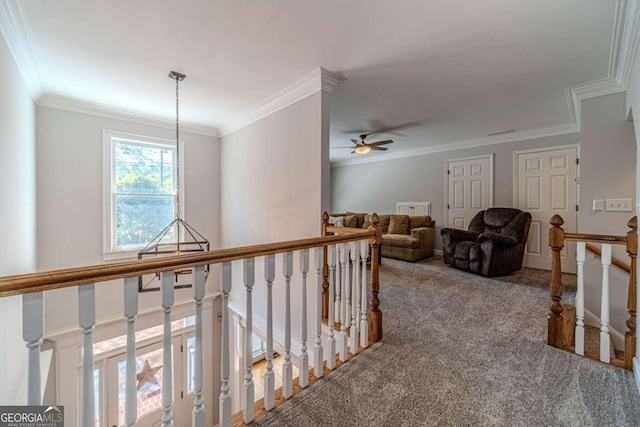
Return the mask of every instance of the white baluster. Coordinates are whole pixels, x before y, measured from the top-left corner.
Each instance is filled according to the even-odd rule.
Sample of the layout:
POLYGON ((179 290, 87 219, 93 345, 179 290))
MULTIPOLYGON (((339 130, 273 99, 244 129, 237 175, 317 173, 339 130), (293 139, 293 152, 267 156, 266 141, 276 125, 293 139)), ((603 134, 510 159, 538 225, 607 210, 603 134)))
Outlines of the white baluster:
POLYGON ((576 305, 576 317, 575 340, 575 353, 579 355, 584 355, 584 267, 586 251, 586 243, 581 241, 577 242, 577 254, 576 258, 577 264, 577 282, 576 305))
POLYGON ((364 348, 368 348, 368 319, 367 315, 368 307, 368 291, 367 268, 367 260, 369 249, 369 245, 367 240, 365 240, 360 242, 360 254, 362 266, 361 282, 360 305, 361 312, 360 329, 360 346, 364 348))
POLYGON ((92 334, 95 324, 95 285, 92 284, 78 286, 79 319, 79 323, 83 336, 83 346, 82 369, 83 374, 82 385, 82 402, 81 417, 83 426, 91 426, 95 424, 95 406, 94 383, 94 372, 93 339, 92 334))
POLYGON ((37 292, 22 295, 23 307, 23 339, 26 343, 28 350, 28 381, 27 404, 38 406, 42 405, 40 362, 40 349, 42 341, 44 323, 43 294, 42 292, 37 292))
POLYGON ((263 401, 265 409, 270 410, 275 406, 275 381, 272 362, 273 356, 273 314, 272 291, 273 280, 275 279, 275 255, 267 255, 265 258, 265 279, 267 283, 267 341, 266 358, 267 362, 266 369, 264 376, 264 399, 263 401))
POLYGON ((126 379, 125 402, 125 422, 127 427, 131 427, 135 426, 137 419, 137 379, 136 352, 135 329, 135 321, 138 311, 138 277, 129 277, 124 279, 124 314, 127 324, 126 363, 126 379))
POLYGON ((335 319, 334 323, 340 322, 341 307, 342 289, 342 269, 343 267, 341 255, 341 245, 335 245, 336 255, 336 279, 334 283, 335 303, 335 319))
POLYGON ((243 389, 243 421, 247 424, 251 423, 255 418, 254 399, 254 386, 252 372, 253 362, 252 333, 252 291, 255 281, 255 258, 243 259, 243 271, 246 294, 245 334, 245 379, 243 389))
POLYGON ((341 245, 340 259, 342 278, 342 295, 340 309, 340 332, 338 336, 338 347, 340 360, 344 362, 348 359, 348 342, 346 330, 347 316, 348 282, 348 267, 349 263, 348 254, 348 247, 345 243, 341 245))
POLYGON ((171 310, 174 303, 174 293, 175 273, 172 271, 166 271, 161 273, 161 284, 163 315, 164 322, 163 329, 163 365, 162 394, 162 406, 163 410, 162 421, 162 427, 172 427, 174 424, 172 409, 173 401, 172 338, 171 327, 171 310))
POLYGON ((344 297, 345 301, 344 305, 345 309, 345 317, 344 321, 347 329, 351 327, 351 305, 352 295, 351 297, 352 289, 352 267, 350 257, 350 244, 346 242, 343 246, 344 250, 344 260, 345 267, 344 282, 344 297))
POLYGON ((204 427, 205 417, 205 412, 203 394, 203 333, 202 304, 205 293, 205 285, 207 277, 206 266, 199 266, 192 269, 195 307, 195 343, 194 366, 194 405, 192 411, 192 427, 204 427))
POLYGON ((291 346, 291 320, 290 287, 291 277, 293 273, 293 252, 288 252, 283 254, 283 270, 285 278, 285 351, 282 375, 283 386, 282 391, 283 397, 288 398, 292 396, 293 392, 293 385, 291 356, 290 352, 291 346))
POLYGON ((360 276, 359 263, 359 242, 352 242, 350 249, 352 265, 351 296, 350 313, 347 314, 351 316, 349 342, 349 344, 352 354, 358 354, 359 348, 358 334, 359 312, 359 306, 358 291, 360 287, 360 281, 358 280, 360 276))
POLYGON ((600 352, 600 360, 606 363, 610 363, 610 342, 609 323, 610 319, 609 312, 609 270, 611 263, 611 244, 602 244, 602 249, 601 260, 603 272, 602 281, 601 314, 600 352))
POLYGON ((224 262, 222 268, 222 333, 221 352, 221 392, 219 398, 219 424, 223 427, 231 426, 232 408, 232 401, 229 384, 230 376, 230 362, 229 358, 230 346, 229 303, 229 295, 232 285, 232 266, 231 262, 224 262))
POLYGON ((309 364, 307 350, 307 276, 309 269, 309 249, 305 249, 300 252, 300 268, 302 275, 301 325, 301 349, 299 375, 299 385, 303 388, 307 387, 309 380, 309 364))
POLYGON ((324 251, 324 247, 315 248, 315 263, 317 271, 316 294, 317 299, 316 304, 316 334, 314 350, 314 376, 320 379, 323 375, 323 350, 321 333, 322 335, 322 310, 323 278, 322 273, 324 258, 323 259, 324 251))
POLYGON ((335 317, 335 306, 333 303, 335 296, 335 289, 336 273, 335 269, 336 265, 336 245, 332 245, 328 247, 329 267, 329 300, 328 317, 329 335, 327 343, 328 347, 327 358, 327 368, 331 370, 335 368, 336 360, 335 361, 336 349, 336 345, 334 335, 334 330, 335 324, 333 320, 335 317))

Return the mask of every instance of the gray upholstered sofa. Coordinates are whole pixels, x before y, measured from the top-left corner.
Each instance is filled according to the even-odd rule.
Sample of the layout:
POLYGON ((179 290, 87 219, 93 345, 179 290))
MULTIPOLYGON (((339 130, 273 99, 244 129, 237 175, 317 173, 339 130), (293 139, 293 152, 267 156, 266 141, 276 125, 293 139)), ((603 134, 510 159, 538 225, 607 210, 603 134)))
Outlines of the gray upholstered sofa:
MULTIPOLYGON (((413 262, 433 256, 435 240, 435 221, 428 216, 393 215, 385 214, 379 216, 379 226, 382 230, 381 256, 413 262)), ((330 223, 335 225, 356 228, 367 228, 371 225, 369 221, 369 214, 361 213, 347 212, 330 215, 330 223)))

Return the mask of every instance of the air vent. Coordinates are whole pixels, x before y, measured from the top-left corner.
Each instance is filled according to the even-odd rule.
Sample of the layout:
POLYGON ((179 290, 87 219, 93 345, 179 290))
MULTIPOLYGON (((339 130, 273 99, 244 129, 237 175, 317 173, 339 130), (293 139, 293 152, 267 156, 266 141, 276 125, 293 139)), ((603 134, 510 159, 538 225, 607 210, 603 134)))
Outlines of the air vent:
POLYGON ((509 129, 507 130, 499 131, 497 132, 487 133, 486 136, 492 136, 506 134, 510 133, 514 133, 516 131, 513 129, 509 129))

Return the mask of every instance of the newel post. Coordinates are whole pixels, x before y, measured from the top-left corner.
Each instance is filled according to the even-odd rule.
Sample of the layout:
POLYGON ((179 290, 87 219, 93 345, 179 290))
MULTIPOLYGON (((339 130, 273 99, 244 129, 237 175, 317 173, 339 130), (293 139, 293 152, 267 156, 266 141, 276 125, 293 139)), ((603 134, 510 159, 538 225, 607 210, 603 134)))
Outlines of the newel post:
POLYGON ((634 216, 628 223, 628 227, 632 229, 627 233, 627 252, 630 258, 630 269, 628 293, 628 300, 627 305, 629 317, 626 323, 628 330, 625 335, 625 368, 631 370, 636 351, 636 327, 637 279, 636 275, 637 255, 638 244, 637 225, 637 216, 634 216))
POLYGON ((379 247, 382 237, 381 228, 378 226, 379 218, 377 214, 373 213, 370 220, 371 222, 370 230, 376 230, 376 236, 371 238, 369 242, 371 246, 371 272, 370 277, 371 307, 368 312, 368 317, 369 339, 375 342, 382 340, 382 312, 378 309, 380 302, 378 298, 379 286, 378 259, 379 247))
MULTIPOLYGON (((328 257, 328 253, 327 246, 324 246, 323 251, 323 262, 322 273, 323 277, 322 290, 322 319, 324 320, 328 319, 329 293, 329 274, 328 257)), ((325 211, 322 216, 322 236, 324 237, 328 235, 326 230, 329 225, 329 214, 325 211)))
POLYGON ((550 311, 548 319, 548 344, 558 348, 564 348, 563 320, 562 315, 563 308, 561 304, 562 292, 561 263, 561 254, 564 244, 564 231, 561 226, 565 223, 559 215, 554 215, 550 221, 551 227, 549 231, 549 243, 552 253, 552 259, 550 289, 551 298, 550 311))

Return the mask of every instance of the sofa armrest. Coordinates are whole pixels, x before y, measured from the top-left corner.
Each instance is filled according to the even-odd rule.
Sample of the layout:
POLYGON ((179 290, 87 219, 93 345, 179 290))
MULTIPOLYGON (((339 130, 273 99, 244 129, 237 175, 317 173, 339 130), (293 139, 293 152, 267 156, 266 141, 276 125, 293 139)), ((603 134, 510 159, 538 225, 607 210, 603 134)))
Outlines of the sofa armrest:
POLYGON ((418 239, 420 247, 421 256, 425 257, 429 256, 433 256, 435 243, 435 229, 432 227, 419 227, 411 229, 411 237, 418 239))
POLYGON ((504 247, 513 247, 518 243, 516 239, 510 236, 502 234, 491 232, 484 232, 478 237, 477 242, 481 243, 485 241, 490 241, 499 246, 504 247))
POLYGON ((448 236, 450 241, 476 241, 476 234, 468 231, 450 228, 445 228, 441 229, 441 236, 448 236))

